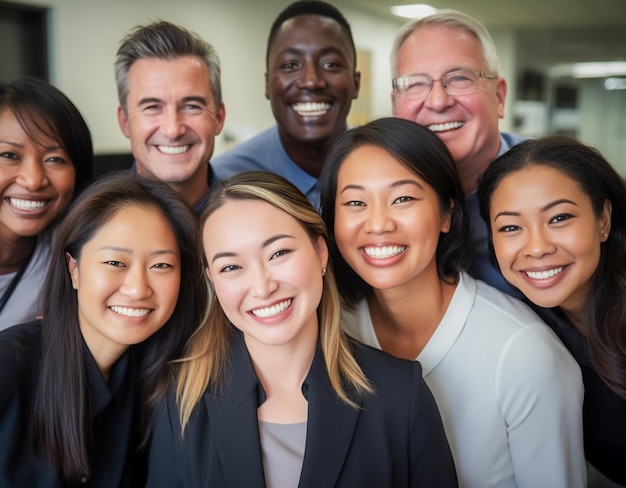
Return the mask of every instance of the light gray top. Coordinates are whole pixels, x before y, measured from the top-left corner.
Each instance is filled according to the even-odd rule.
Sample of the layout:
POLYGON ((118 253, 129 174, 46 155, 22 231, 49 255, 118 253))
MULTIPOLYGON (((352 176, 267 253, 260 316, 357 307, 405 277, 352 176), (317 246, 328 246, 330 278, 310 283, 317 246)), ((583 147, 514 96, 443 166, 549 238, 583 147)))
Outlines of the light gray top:
POLYGON ((281 424, 259 421, 259 429, 266 488, 289 488, 298 486, 303 462, 306 440, 307 422, 288 424, 281 424))
MULTIPOLYGON (((29 322, 41 315, 41 290, 49 264, 50 250, 52 233, 48 231, 38 236, 35 250, 25 271, 0 315, 0 330, 22 323, 29 322)), ((0 275, 0 297, 4 293, 15 276, 16 272, 0 275)))

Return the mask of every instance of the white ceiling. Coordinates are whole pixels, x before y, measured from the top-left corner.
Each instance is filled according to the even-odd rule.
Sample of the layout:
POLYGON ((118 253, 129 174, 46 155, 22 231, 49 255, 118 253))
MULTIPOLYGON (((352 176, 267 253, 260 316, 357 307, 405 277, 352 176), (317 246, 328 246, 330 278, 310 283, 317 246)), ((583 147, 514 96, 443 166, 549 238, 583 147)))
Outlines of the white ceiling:
POLYGON ((453 8, 464 12, 478 19, 488 28, 516 28, 523 42, 531 44, 539 38, 550 38, 550 47, 555 62, 567 62, 605 60, 626 60, 626 0, 414 0, 341 0, 342 4, 397 21, 401 25, 408 20, 393 16, 388 9, 393 5, 416 3, 427 3, 437 8, 453 8))
POLYGON ((451 8, 463 11, 475 17, 487 26, 493 25, 527 27, 557 27, 626 26, 626 0, 415 0, 344 0, 340 3, 345 3, 383 15, 393 17, 388 10, 393 5, 417 3, 426 3, 438 8, 451 8))

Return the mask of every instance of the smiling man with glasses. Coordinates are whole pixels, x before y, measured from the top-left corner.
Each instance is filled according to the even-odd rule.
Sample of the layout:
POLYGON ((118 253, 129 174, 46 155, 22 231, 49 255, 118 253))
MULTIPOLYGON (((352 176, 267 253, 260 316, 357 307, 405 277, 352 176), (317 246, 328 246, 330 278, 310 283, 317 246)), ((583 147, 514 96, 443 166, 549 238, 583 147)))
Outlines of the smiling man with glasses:
POLYGON ((474 277, 485 281, 507 293, 519 296, 504 279, 488 258, 488 238, 487 229, 479 214, 476 191, 480 175, 492 161, 522 140, 522 136, 498 131, 499 118, 503 118, 507 87, 506 80, 499 75, 498 60, 494 43, 485 27, 472 17, 454 10, 441 10, 434 14, 411 22, 402 28, 396 37, 391 57, 393 77, 392 108, 394 116, 414 121, 432 130, 445 142, 455 160, 466 198, 466 208, 470 222, 472 257, 470 272, 474 277))

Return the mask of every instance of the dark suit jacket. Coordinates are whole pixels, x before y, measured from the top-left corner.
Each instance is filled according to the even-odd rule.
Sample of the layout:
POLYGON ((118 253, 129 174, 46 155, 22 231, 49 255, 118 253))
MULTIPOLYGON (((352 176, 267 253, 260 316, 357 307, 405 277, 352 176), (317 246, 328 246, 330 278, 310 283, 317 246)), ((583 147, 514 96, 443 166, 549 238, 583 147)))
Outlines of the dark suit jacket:
MULTIPOLYGON (((377 392, 359 401, 360 409, 352 408, 339 399, 330 384, 320 346, 301 390, 309 402, 306 446, 299 486, 303 488, 350 487, 457 487, 455 470, 442 424, 435 402, 421 375, 421 367, 418 362, 401 360, 369 347, 353 344, 354 355, 377 392)), ((219 393, 209 387, 194 410, 182 437, 175 396, 171 392, 155 413, 154 436, 150 456, 148 487, 214 487, 259 488, 265 485, 257 416, 257 409, 264 399, 264 393, 254 371, 243 338, 238 335, 231 348, 230 374, 225 390, 219 393)))

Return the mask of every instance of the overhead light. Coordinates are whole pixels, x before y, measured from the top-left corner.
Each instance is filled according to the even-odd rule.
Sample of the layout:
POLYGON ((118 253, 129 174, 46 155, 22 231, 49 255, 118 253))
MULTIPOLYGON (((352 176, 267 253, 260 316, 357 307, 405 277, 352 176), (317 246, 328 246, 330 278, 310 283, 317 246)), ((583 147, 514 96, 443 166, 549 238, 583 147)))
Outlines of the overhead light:
POLYGON ((570 64, 562 64, 554 66, 549 70, 553 77, 570 76, 577 78, 601 78, 611 76, 621 76, 626 75, 626 61, 607 61, 603 62, 585 62, 570 64))
POLYGON ((604 82, 604 88, 607 90, 626 90, 626 78, 618 78, 613 77, 607 78, 604 82))
POLYGON ((577 78, 593 78, 620 75, 626 75, 626 62, 622 61, 617 62, 595 62, 575 63, 573 66, 573 76, 577 78))
POLYGON ((409 5, 400 5, 392 6, 390 10, 392 14, 401 17, 408 18, 412 19, 425 17, 436 12, 438 9, 430 5, 424 4, 411 4, 409 5))

